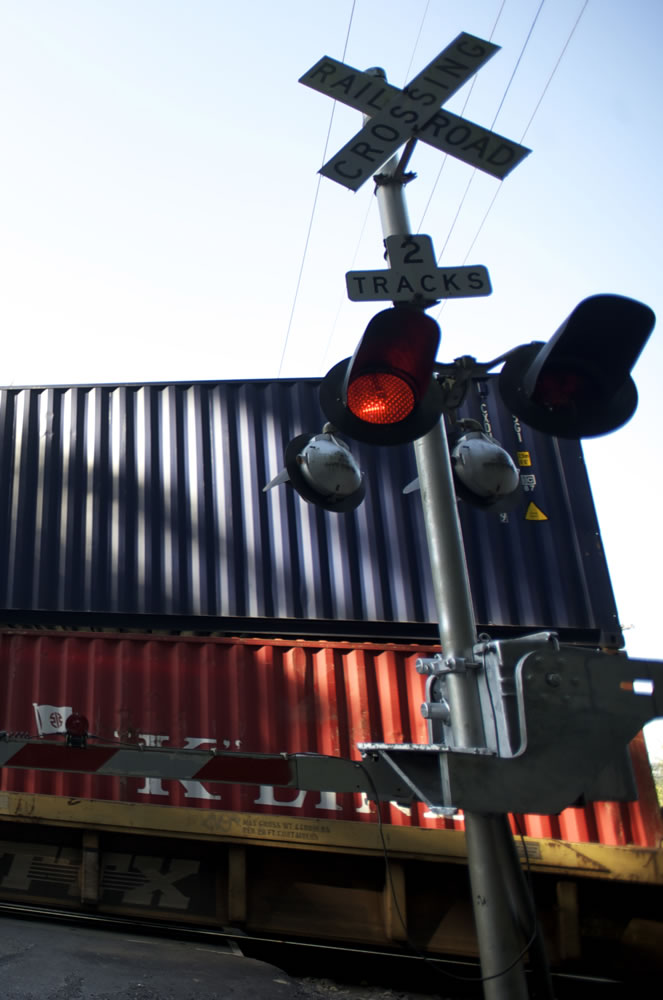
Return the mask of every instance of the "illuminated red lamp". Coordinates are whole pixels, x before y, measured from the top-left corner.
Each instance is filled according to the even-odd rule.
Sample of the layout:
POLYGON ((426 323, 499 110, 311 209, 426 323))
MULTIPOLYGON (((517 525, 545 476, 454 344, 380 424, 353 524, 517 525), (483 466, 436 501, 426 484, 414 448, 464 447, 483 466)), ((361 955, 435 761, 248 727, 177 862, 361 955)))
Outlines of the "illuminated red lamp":
POLYGON ((352 359, 342 361, 327 374, 320 388, 320 402, 324 413, 332 424, 351 438, 376 444, 391 445, 413 441, 429 431, 439 419, 441 407, 433 378, 435 359, 440 341, 439 325, 422 310, 411 306, 396 306, 379 313, 370 321, 352 359))
POLYGON ((391 424, 400 422, 410 414, 415 404, 415 397, 413 391, 404 379, 392 373, 371 373, 360 375, 347 386, 347 405, 351 412, 360 419, 375 424, 391 424))

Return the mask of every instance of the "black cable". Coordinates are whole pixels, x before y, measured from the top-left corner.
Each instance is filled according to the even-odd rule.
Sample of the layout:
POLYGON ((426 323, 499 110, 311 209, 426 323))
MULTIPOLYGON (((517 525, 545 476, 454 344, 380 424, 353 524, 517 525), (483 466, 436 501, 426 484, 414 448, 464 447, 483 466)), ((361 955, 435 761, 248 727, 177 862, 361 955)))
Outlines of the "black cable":
MULTIPOLYGON (((535 977, 546 996, 551 997, 550 973, 545 948, 537 918, 529 856, 519 815, 512 813, 513 819, 522 844, 526 868, 526 879, 523 879, 521 871, 519 880, 522 898, 524 898, 527 910, 527 916, 532 928, 526 950, 534 949, 530 955, 530 963, 535 977)), ((483 666, 494 725, 497 753, 500 754, 500 742, 495 705, 491 686, 486 669, 486 655, 484 649, 483 658, 483 666)), ((522 934, 526 935, 527 931, 524 920, 518 920, 522 934)), ((514 865, 521 866, 514 848, 512 861, 514 865)), ((511 832, 508 828, 508 818, 505 816, 505 832, 511 838, 511 832)), ((514 890, 518 891, 518 886, 514 886, 514 890)))
MULTIPOLYGON (((322 365, 323 371, 325 366, 325 360, 329 353, 342 307, 345 301, 345 296, 341 296, 337 308, 322 358, 322 365)), ((407 82, 416 51, 426 18, 430 4, 430 0, 428 0, 422 16, 417 35, 414 44, 409 64, 405 74, 405 80, 404 87, 407 82)), ((355 263, 359 252, 372 206, 372 201, 369 201, 367 207, 363 223, 360 232, 353 258, 349 268, 350 271, 354 270, 355 263)), ((503 5, 507 1, 503 0, 503 5)))
POLYGON ((370 785, 376 801, 378 825, 378 830, 382 846, 385 864, 386 878, 391 892, 394 905, 403 929, 408 947, 421 959, 434 970, 436 974, 462 982, 479 984, 501 977, 513 969, 522 959, 531 947, 537 936, 538 929, 535 921, 533 930, 526 944, 510 964, 498 972, 485 976, 476 977, 472 976, 461 976, 447 971, 437 966, 414 944, 409 936, 406 924, 396 896, 391 876, 389 855, 384 835, 379 796, 374 780, 367 767, 361 762, 357 762, 357 766, 363 771, 370 785))
POLYGON ((413 48, 411 57, 405 74, 403 86, 404 88, 407 83, 414 58, 428 12, 430 4, 430 0, 427 0, 426 6, 423 13, 413 48))
MULTIPOLYGON (((551 83, 556 73, 588 5, 589 0, 584 0, 584 3, 569 33, 558 58, 545 84, 533 111, 519 141, 522 144, 528 132, 551 83)), ((502 189, 501 184, 496 189, 464 258, 462 263, 465 265, 476 243, 499 194, 502 189)), ((437 314, 438 319, 444 308, 445 302, 443 302, 437 314)))
MULTIPOLYGON (((437 186, 441 178, 442 173, 447 161, 449 154, 444 154, 443 160, 439 170, 423 212, 420 219, 419 226, 417 231, 420 232, 425 217, 427 213, 437 186)), ((460 112, 460 116, 462 117, 471 97, 478 76, 475 74, 460 112)), ((507 0, 502 0, 502 4, 492 27, 488 40, 492 41, 495 30, 503 12, 507 0)), ((438 257, 438 263, 441 256, 441 253, 438 257)), ((455 218, 452 227, 455 225, 455 218)))
MULTIPOLYGON (((491 132, 495 125, 506 98, 530 40, 536 24, 546 0, 541 0, 513 70, 490 126, 491 132)), ((477 169, 475 168, 470 177, 460 202, 443 246, 438 255, 438 267, 450 239, 471 186, 477 174, 477 169)))
POLYGON ((490 681, 487 675, 485 661, 485 650, 483 656, 484 660, 483 665, 484 675, 486 678, 486 683, 493 721, 495 730, 496 750, 498 756, 500 756, 500 740, 495 706, 490 681))
MULTIPOLYGON (((369 770, 362 761, 354 761, 355 766, 364 773, 375 799, 378 829, 384 858, 386 882, 389 886, 395 908, 405 935, 405 939, 408 946, 418 957, 432 967, 438 975, 442 975, 459 981, 471 983, 481 983, 501 977, 511 970, 519 963, 530 948, 537 937, 538 929, 535 918, 533 929, 525 945, 510 964, 498 972, 485 976, 478 977, 470 976, 460 976, 440 968, 425 955, 413 942, 408 934, 406 922, 397 899, 391 874, 389 855, 384 833, 379 796, 375 782, 369 770)), ((340 759, 331 755, 310 751, 296 754, 296 756, 303 756, 334 760, 340 759)), ((535 914, 533 897, 530 891, 528 898, 531 913, 535 914)), ((531 880, 531 872, 527 852, 524 846, 526 863, 528 872, 531 880)), ((524 837, 521 832, 521 839, 524 845, 524 837)))

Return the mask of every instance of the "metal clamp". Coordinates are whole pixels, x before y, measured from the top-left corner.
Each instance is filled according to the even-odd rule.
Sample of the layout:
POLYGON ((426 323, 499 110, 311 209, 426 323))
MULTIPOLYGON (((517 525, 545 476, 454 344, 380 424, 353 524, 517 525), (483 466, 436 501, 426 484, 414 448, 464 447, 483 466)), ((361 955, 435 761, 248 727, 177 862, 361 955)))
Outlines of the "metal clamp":
POLYGON ((478 662, 462 657, 452 657, 444 658, 439 654, 429 658, 418 658, 415 665, 418 673, 428 675, 440 676, 454 673, 461 674, 466 673, 468 669, 478 669, 480 665, 478 662))

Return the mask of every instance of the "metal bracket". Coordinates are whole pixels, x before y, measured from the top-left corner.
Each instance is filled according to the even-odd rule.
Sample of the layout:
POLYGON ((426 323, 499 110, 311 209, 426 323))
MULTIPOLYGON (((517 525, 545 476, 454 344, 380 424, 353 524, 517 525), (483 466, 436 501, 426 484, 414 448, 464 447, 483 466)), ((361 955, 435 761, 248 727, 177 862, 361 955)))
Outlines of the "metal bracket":
POLYGON ((388 185, 404 185, 416 179, 417 175, 415 172, 402 172, 404 173, 392 174, 385 174, 383 173, 374 175, 373 179, 377 187, 388 185))
MULTIPOLYGON (((402 784, 408 787, 412 797, 425 803, 431 809, 444 810, 444 814, 456 812, 460 804, 450 802, 451 794, 447 764, 447 756, 454 750, 445 744, 401 744, 359 743, 358 747, 365 759, 371 759, 381 762, 392 770, 402 784)), ((484 759, 492 755, 492 751, 482 748, 467 748, 464 752, 484 759)))
POLYGON ((522 743, 521 722, 517 705, 515 678, 517 665, 523 655, 533 651, 556 651, 560 649, 557 633, 548 630, 513 639, 498 641, 483 639, 474 646, 473 653, 483 668, 476 677, 484 727, 486 745, 496 751, 499 756, 512 756, 522 743))
POLYGON ((495 717, 492 736, 499 747, 465 748, 442 745, 412 746, 361 743, 362 754, 377 753, 413 791, 430 805, 446 808, 454 806, 479 813, 513 812, 554 814, 584 798, 622 800, 636 799, 635 787, 629 772, 626 746, 648 720, 663 716, 663 662, 642 660, 559 645, 554 634, 544 633, 519 640, 484 644, 488 667, 481 677, 495 717))
POLYGON ((430 722, 429 731, 432 740, 441 740, 446 744, 451 733, 451 707, 446 696, 446 677, 451 674, 464 674, 470 669, 476 670, 481 666, 478 662, 462 657, 451 657, 445 658, 439 654, 432 657, 416 659, 416 671, 429 677, 426 687, 426 701, 420 705, 421 716, 430 722), (441 723, 442 727, 434 724, 441 723))
POLYGON ((429 658, 418 658, 415 665, 417 672, 421 674, 440 676, 453 673, 464 673, 469 669, 477 669, 481 666, 477 661, 468 659, 463 657, 450 657, 446 659, 439 654, 429 658))

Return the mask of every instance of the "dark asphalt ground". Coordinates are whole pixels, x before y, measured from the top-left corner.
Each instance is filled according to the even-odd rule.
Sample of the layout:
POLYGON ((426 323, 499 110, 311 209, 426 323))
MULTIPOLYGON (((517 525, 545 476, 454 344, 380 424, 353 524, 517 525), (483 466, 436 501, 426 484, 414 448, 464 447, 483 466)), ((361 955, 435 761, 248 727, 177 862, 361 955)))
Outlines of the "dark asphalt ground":
POLYGON ((204 945, 155 937, 132 937, 130 933, 105 931, 77 926, 0 917, 0 994, 4 1000, 227 1000, 341 1000, 347 998, 354 1000, 427 1000, 414 994, 383 989, 339 986, 328 980, 295 980, 272 965, 242 956, 234 946, 204 945))

